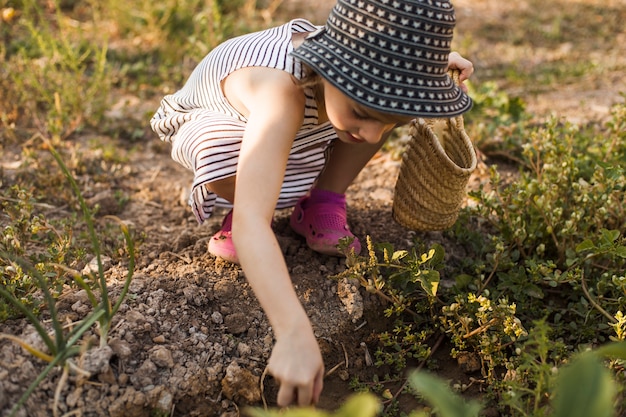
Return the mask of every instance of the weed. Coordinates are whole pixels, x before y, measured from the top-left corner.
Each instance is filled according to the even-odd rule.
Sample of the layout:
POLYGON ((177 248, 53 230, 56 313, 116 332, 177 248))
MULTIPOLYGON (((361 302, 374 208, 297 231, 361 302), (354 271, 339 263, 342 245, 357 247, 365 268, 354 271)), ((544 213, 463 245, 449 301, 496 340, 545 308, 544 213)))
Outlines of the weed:
POLYGON ((86 292, 93 309, 87 316, 80 321, 68 332, 61 324, 61 319, 56 308, 55 294, 50 291, 49 273, 41 273, 38 267, 22 257, 5 251, 0 252, 1 263, 22 271, 24 275, 33 278, 32 286, 42 292, 52 325, 53 339, 48 333, 41 319, 39 319, 29 304, 22 301, 22 297, 15 295, 10 288, 0 287, 0 295, 18 311, 24 315, 34 327, 47 348, 45 352, 12 335, 2 334, 0 338, 5 338, 13 341, 38 358, 48 362, 48 365, 31 384, 12 409, 10 415, 13 416, 35 389, 54 367, 63 366, 63 376, 60 381, 62 385, 68 372, 73 371, 85 376, 89 376, 70 359, 82 352, 83 348, 76 346, 83 336, 95 323, 100 337, 100 347, 106 346, 112 320, 124 299, 133 276, 135 259, 134 242, 126 225, 120 222, 121 229, 125 239, 128 257, 128 273, 121 293, 115 302, 110 299, 102 261, 100 246, 95 230, 93 215, 84 200, 75 180, 57 152, 48 141, 50 150, 77 196, 87 228, 97 263, 97 272, 87 277, 61 263, 50 263, 48 266, 70 275, 73 281, 86 292))
POLYGON ((347 269, 334 278, 357 279, 368 292, 377 294, 389 302, 389 306, 384 311, 384 315, 395 320, 392 331, 381 332, 378 337, 382 347, 375 352, 377 366, 390 365, 399 372, 407 366, 407 360, 425 361, 430 355, 430 349, 426 343, 434 333, 434 329, 428 325, 432 313, 431 309, 436 299, 440 278, 438 270, 443 266, 443 248, 438 244, 425 251, 418 243, 409 251, 404 250, 396 251, 391 244, 374 245, 369 235, 367 241, 368 256, 348 256, 347 269), (410 318, 406 321, 407 314, 410 318))
MULTIPOLYGON (((7 255, 0 258, 0 282, 5 290, 12 294, 24 305, 34 312, 38 312, 43 303, 41 299, 35 296, 38 287, 36 279, 19 265, 10 261, 8 257, 15 258, 28 259, 29 264, 34 265, 38 273, 46 277, 48 289, 55 298, 60 293, 66 281, 53 265, 58 264, 73 264, 82 258, 82 251, 72 246, 73 235, 70 226, 72 218, 56 221, 49 220, 39 211, 40 205, 34 199, 30 191, 15 185, 3 190, 1 198, 5 219, 2 236, 0 240, 0 251, 7 255)), ((6 304, 4 299, 0 299, 0 321, 21 313, 15 310, 11 304, 6 304)))
POLYGON ((57 139, 67 137, 86 123, 96 124, 100 119, 107 103, 108 78, 106 60, 106 40, 102 43, 89 42, 81 35, 85 25, 74 26, 57 5, 50 11, 43 8, 35 0, 27 0, 21 3, 20 16, 15 23, 17 36, 11 39, 11 44, 6 52, 7 56, 6 65, 11 83, 6 86, 10 94, 17 97, 21 119, 33 121, 31 127, 43 134, 57 139))
MULTIPOLYGON (((551 395, 536 397, 532 401, 536 406, 529 409, 512 407, 508 415, 531 417, 610 417, 614 415, 615 408, 613 404, 618 388, 617 383, 601 361, 605 357, 613 358, 622 360, 626 359, 626 343, 613 343, 601 347, 595 351, 587 351, 576 356, 569 365, 560 368, 550 368, 542 381, 551 383, 551 395)), ((440 417, 479 417, 484 405, 479 402, 466 400, 451 390, 441 378, 422 371, 412 371, 408 378, 410 389, 431 407, 416 410, 410 415, 416 417, 428 417, 434 414, 440 417)), ((256 417, 327 417, 331 416, 342 417, 374 416, 378 411, 380 406, 378 400, 370 393, 360 393, 348 399, 344 405, 335 413, 330 413, 307 408, 296 408, 285 411, 252 409, 247 409, 250 415, 256 417)), ((514 398, 516 393, 510 390, 509 395, 514 398)))
POLYGON ((453 303, 442 307, 442 313, 440 317, 442 329, 449 335, 455 347, 452 351, 452 355, 455 356, 464 351, 478 352, 480 355, 483 375, 487 377, 488 383, 493 383, 496 379, 495 368, 507 366, 510 348, 519 339, 526 336, 527 332, 520 320, 516 315, 516 303, 511 303, 505 298, 493 302, 487 296, 470 293, 466 295, 458 295, 453 303))

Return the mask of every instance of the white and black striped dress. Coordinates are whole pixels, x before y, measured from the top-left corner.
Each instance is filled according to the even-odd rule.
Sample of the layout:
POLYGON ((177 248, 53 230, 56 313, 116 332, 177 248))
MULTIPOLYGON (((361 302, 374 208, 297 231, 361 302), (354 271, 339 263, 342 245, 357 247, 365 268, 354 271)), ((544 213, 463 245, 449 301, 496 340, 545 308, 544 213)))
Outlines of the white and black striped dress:
MULTIPOLYGON (((303 73, 300 61, 291 56, 293 33, 311 32, 318 28, 305 19, 295 19, 281 26, 230 39, 212 50, 196 67, 182 89, 173 94, 164 97, 158 110, 151 120, 151 126, 161 139, 172 144, 172 158, 195 173, 189 202, 199 223, 210 217, 215 204, 228 206, 228 202, 219 198, 204 186, 208 183, 235 175, 241 143, 247 120, 243 115, 230 105, 221 88, 221 81, 237 69, 253 66, 262 66, 283 70, 301 79, 303 73)), ((331 123, 318 124, 317 105, 311 89, 305 89, 306 103, 303 125, 294 139, 281 191, 276 208, 285 208, 294 206, 299 198, 308 192, 325 164, 325 151, 332 140, 337 138, 331 123)))

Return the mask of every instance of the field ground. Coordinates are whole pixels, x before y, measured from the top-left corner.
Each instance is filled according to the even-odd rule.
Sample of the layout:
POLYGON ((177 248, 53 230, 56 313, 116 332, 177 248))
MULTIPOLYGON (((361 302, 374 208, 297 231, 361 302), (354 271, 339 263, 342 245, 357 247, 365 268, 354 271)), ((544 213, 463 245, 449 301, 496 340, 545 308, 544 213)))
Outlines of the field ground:
MULTIPOLYGON (((168 410, 174 416, 236 416, 244 405, 262 406, 262 396, 272 405, 277 388, 271 377, 265 378, 261 392, 261 377, 272 346, 272 331, 240 269, 209 256, 206 243, 220 225, 223 211, 199 228, 184 201, 191 175, 171 161, 168 148, 147 127, 150 114, 158 105, 158 93, 148 102, 122 90, 108 117, 122 119, 144 130, 144 140, 127 149, 127 162, 115 167, 121 174, 113 184, 99 177, 85 193, 90 202, 101 205, 100 215, 113 214, 130 223, 141 236, 136 273, 127 299, 115 320, 108 348, 90 352, 96 364, 97 377, 85 382, 71 377, 61 393, 60 414, 79 408, 84 416, 149 416, 154 409, 168 410), (130 199, 121 212, 114 193, 121 192, 130 199)), ((476 64, 475 85, 493 80, 508 95, 521 97, 527 104, 527 111, 540 119, 552 114, 577 123, 593 122, 608 116, 611 105, 624 100, 626 60, 625 1, 606 0, 564 0, 542 1, 456 0, 458 26, 456 48, 476 64)), ((352 391, 348 382, 357 376, 364 382, 382 370, 366 364, 366 350, 375 348, 375 333, 388 325, 381 315, 383 303, 354 284, 328 278, 344 268, 342 260, 312 253, 288 225, 289 210, 276 212, 275 229, 295 286, 319 337, 327 370, 335 369, 326 379, 320 407, 334 410, 352 391)), ((464 257, 463 248, 456 247, 440 233, 417 233, 403 229, 391 219, 391 206, 399 162, 387 154, 381 154, 370 163, 348 192, 348 216, 353 231, 362 238, 369 234, 375 242, 392 242, 397 248, 408 247, 416 236, 428 243, 441 242, 450 257, 464 257)), ((1 341, 0 346, 0 409, 7 409, 44 366, 11 343, 1 341)), ((21 416, 50 416, 59 373, 53 373, 30 398, 21 416)), ((306 10, 309 1, 286 0, 279 10, 287 16, 298 14, 322 24, 330 2, 316 2, 314 10, 306 10)), ((453 382, 469 383, 470 377, 448 355, 445 342, 435 352, 440 375, 453 382)), ((83 292, 69 292, 60 298, 60 310, 65 320, 74 321, 87 311, 88 301, 83 292)), ((1 323, 0 331, 32 339, 33 331, 24 320, 1 323)), ((0 159, 7 179, 19 164, 20 150, 7 147, 0 159)), ((115 293, 128 271, 113 262, 105 270, 115 293)), ((471 187, 486 181, 484 170, 478 170, 471 180, 471 187)), ((86 140, 111 141, 112 146, 122 146, 118 141, 101 136, 82 138, 86 140)), ((402 407, 409 410, 415 403, 408 397, 402 407)), ((62 216, 64 206, 53 209, 62 216)), ((494 163, 485 157, 484 164, 494 163)))

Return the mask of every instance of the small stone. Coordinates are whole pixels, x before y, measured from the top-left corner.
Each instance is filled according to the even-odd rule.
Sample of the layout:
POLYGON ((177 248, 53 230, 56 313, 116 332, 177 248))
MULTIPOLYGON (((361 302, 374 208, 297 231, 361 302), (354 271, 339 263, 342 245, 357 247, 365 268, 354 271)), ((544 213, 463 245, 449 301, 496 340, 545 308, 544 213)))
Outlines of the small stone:
POLYGON ((237 350, 240 357, 245 357, 249 356, 252 350, 247 344, 243 343, 239 343, 237 346, 237 350))
POLYGON ((353 321, 359 320, 363 316, 364 310, 364 305, 363 300, 358 288, 345 278, 338 282, 337 291, 339 297, 353 321))
POLYGON ((108 385, 112 385, 116 383, 117 382, 113 370, 110 366, 107 366, 105 370, 104 370, 98 374, 98 381, 102 382, 108 385))
POLYGON ((164 389, 161 393, 157 402, 156 408, 164 412, 168 412, 168 413, 172 410, 173 402, 173 396, 169 391, 165 390, 164 389))
MULTIPOLYGON (((90 273, 97 274, 99 273, 98 258, 94 256, 85 266, 82 271, 82 275, 89 275, 90 273)), ((100 260, 104 271, 108 270, 112 264, 112 259, 106 256, 102 256, 100 260)))
POLYGON ((216 324, 222 324, 224 320, 223 321, 223 317, 221 313, 217 311, 214 311, 211 315, 211 321, 216 324))
POLYGON ((154 364, 160 367, 165 368, 171 368, 174 366, 174 362, 172 354, 170 350, 162 346, 158 346, 153 349, 150 355, 150 358, 154 364))
POLYGON ((83 304, 83 302, 79 300, 75 302, 75 303, 71 305, 71 310, 81 315, 83 315, 87 314, 90 310, 90 306, 85 304, 83 304))
POLYGON ((157 367, 151 359, 146 359, 130 378, 131 382, 138 387, 144 387, 150 385, 154 385, 153 378, 157 376, 157 367))
POLYGON ((157 343, 162 344, 166 342, 166 339, 164 335, 160 335, 158 336, 157 336, 152 339, 154 343, 157 343))
POLYGON ((127 384, 129 379, 129 375, 125 373, 121 373, 118 377, 118 382, 120 386, 126 386, 127 384))
POLYGON ((232 297, 235 291, 235 287, 233 283, 227 280, 216 282, 213 289, 214 296, 218 299, 228 299, 232 297))
POLYGON ((348 380, 350 377, 348 370, 344 369, 340 370, 339 369, 338 374, 339 378, 343 381, 348 381, 348 380))
POLYGON ((126 315, 125 319, 130 323, 137 325, 141 325, 147 322, 146 318, 143 314, 136 310, 130 310, 126 315))
POLYGON ((75 408, 77 404, 83 393, 83 388, 79 385, 76 389, 69 394, 68 395, 66 399, 66 404, 71 408, 75 408))
POLYGON ((125 359, 131 356, 132 350, 129 343, 122 339, 114 338, 109 341, 109 345, 111 348, 114 354, 120 358, 125 359))

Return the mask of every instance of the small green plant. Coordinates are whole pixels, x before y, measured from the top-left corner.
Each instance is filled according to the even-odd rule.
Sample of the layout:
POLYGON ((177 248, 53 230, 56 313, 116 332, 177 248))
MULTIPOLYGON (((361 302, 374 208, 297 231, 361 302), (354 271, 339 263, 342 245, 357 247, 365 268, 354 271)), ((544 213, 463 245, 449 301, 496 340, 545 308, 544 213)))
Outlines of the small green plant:
POLYGON ((404 301, 412 297, 435 299, 439 285, 440 277, 438 270, 442 267, 444 248, 440 245, 435 245, 426 251, 416 245, 410 250, 395 250, 391 244, 387 243, 375 245, 371 238, 367 235, 367 256, 357 256, 352 253, 348 257, 346 263, 347 267, 345 271, 335 276, 335 278, 355 278, 370 292, 378 294, 395 304, 395 311, 390 311, 388 315, 405 312, 410 306, 404 301))
POLYGON ((334 277, 338 279, 344 278, 355 279, 369 292, 376 294, 388 302, 383 314, 394 321, 392 330, 379 333, 380 348, 376 350, 375 357, 377 366, 390 365, 399 373, 407 366, 407 361, 425 361, 430 355, 431 351, 426 342, 434 333, 434 328, 429 323, 432 316, 432 308, 436 300, 440 279, 439 270, 443 266, 444 251, 442 246, 436 245, 426 251, 418 243, 410 250, 395 250, 393 246, 387 243, 375 245, 368 235, 367 240, 367 256, 348 256, 346 270, 334 277))
POLYGON ((516 349, 516 353, 506 365, 506 375, 502 380, 494 383, 492 390, 495 394, 499 408, 504 413, 514 415, 540 415, 547 412, 548 405, 545 400, 554 389, 555 380, 554 375, 558 366, 566 360, 567 352, 564 344, 557 340, 553 340, 551 336, 551 329, 544 320, 535 322, 527 338, 516 349))
POLYGON ((77 346, 84 334, 96 323, 101 347, 106 345, 112 320, 126 295, 134 272, 135 252, 133 239, 127 226, 120 222, 121 230, 125 239, 128 258, 128 273, 122 291, 114 303, 109 296, 98 237, 95 230, 93 215, 87 205, 76 182, 56 150, 48 143, 51 152, 61 168, 77 197, 80 205, 97 262, 97 273, 86 277, 61 263, 51 265, 65 273, 69 273, 74 282, 86 292, 92 305, 92 311, 70 330, 66 331, 61 322, 56 306, 55 295, 49 289, 50 285, 49 274, 42 273, 38 267, 22 257, 0 251, 0 260, 24 271, 24 276, 32 277, 33 283, 42 294, 52 323, 52 336, 50 336, 41 319, 18 297, 4 287, 0 287, 0 295, 18 311, 23 314, 34 327, 44 344, 47 352, 40 349, 12 335, 4 334, 0 336, 13 341, 38 358, 48 362, 47 366, 31 384, 11 411, 10 416, 14 415, 34 390, 55 366, 62 366, 64 370, 61 382, 65 380, 68 371, 86 374, 70 359, 83 352, 86 347, 77 346))
MULTIPOLYGON (((542 408, 536 408, 530 412, 512 413, 506 415, 518 415, 530 417, 612 417, 615 411, 614 400, 618 390, 617 383, 602 361, 606 357, 626 361, 626 342, 607 344, 593 351, 589 350, 578 355, 568 364, 560 368, 553 368, 549 376, 552 388, 548 395, 541 398, 542 408)), ((412 371, 408 377, 410 389, 431 407, 414 410, 409 417, 427 417, 435 415, 439 417, 478 417, 484 405, 477 401, 465 399, 453 391, 443 379, 423 371, 412 371)), ((359 417, 374 416, 381 410, 379 402, 372 394, 362 393, 350 397, 336 413, 331 413, 308 408, 295 408, 284 411, 255 409, 247 409, 248 414, 252 417, 359 417)))
POLYGON ((487 296, 470 293, 457 295, 454 302, 443 306, 440 318, 442 330, 449 335, 454 346, 450 354, 455 357, 462 352, 475 352, 480 356, 482 372, 489 382, 493 383, 497 378, 495 372, 497 368, 507 365, 509 354, 509 348, 528 334, 521 321, 516 315, 517 307, 515 303, 510 303, 505 297, 495 302, 487 296))
MULTIPOLYGON (((52 220, 39 212, 41 207, 36 201, 30 190, 18 185, 15 185, 2 190, 0 205, 5 216, 5 222, 0 240, 0 251, 8 255, 0 258, 0 283, 4 289, 12 294, 31 310, 37 312, 42 305, 42 301, 34 296, 38 287, 36 280, 19 266, 9 261, 7 256, 28 259, 29 263, 36 266, 37 270, 49 280, 48 287, 53 295, 60 293, 65 280, 57 274, 54 264, 71 264, 82 258, 82 251, 76 248, 71 244, 73 236, 70 226, 72 219, 52 220)), ((4 299, 0 298, 0 322, 19 313, 11 305, 6 303, 4 299)))

